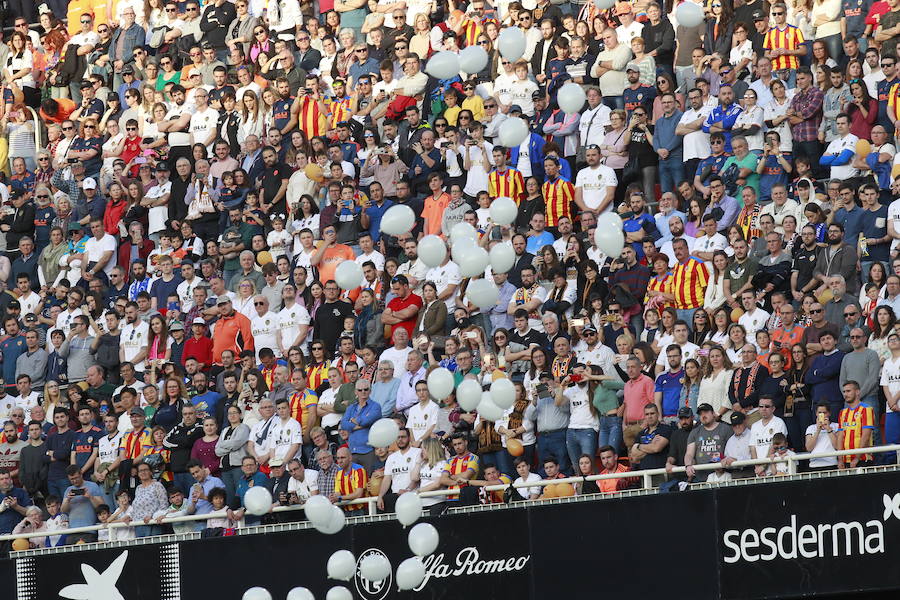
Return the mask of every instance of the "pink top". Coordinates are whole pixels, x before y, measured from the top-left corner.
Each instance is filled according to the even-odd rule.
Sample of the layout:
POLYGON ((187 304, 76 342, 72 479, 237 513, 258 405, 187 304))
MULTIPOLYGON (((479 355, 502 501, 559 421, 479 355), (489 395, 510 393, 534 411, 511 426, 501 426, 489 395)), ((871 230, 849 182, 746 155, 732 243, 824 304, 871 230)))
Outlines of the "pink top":
POLYGON ((199 460, 203 465, 209 469, 211 475, 215 476, 219 476, 221 469, 221 459, 215 454, 215 450, 217 439, 210 442, 206 442, 201 438, 194 443, 191 453, 191 458, 199 460))
POLYGON ((654 402, 654 397, 655 385, 652 379, 644 375, 640 375, 637 379, 633 380, 629 379, 625 384, 624 391, 624 403, 625 407, 624 420, 624 424, 631 424, 642 421, 644 417, 644 408, 646 405, 654 402))

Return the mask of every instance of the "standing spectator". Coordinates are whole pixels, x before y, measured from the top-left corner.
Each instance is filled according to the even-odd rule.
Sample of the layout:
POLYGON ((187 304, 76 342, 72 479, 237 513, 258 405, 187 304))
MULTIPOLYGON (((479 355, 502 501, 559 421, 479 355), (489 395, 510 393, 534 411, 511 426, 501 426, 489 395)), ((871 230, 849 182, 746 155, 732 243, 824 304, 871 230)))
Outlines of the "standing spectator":
POLYGON ((695 469, 695 465, 715 463, 721 463, 725 457, 725 447, 726 443, 733 433, 732 428, 725 424, 716 420, 716 414, 711 405, 705 403, 698 405, 698 412, 700 419, 700 427, 693 428, 688 438, 688 444, 684 459, 688 479, 693 482, 704 482, 712 471, 705 470, 699 471, 695 469))
MULTIPOLYGON (((872 431, 876 426, 871 408, 862 404, 859 392, 859 386, 857 382, 850 380, 844 384, 842 390, 845 407, 841 410, 838 422, 839 450, 870 448, 872 439, 872 431)), ((838 467, 842 469, 868 465, 872 459, 871 454, 857 454, 840 457, 838 467)))

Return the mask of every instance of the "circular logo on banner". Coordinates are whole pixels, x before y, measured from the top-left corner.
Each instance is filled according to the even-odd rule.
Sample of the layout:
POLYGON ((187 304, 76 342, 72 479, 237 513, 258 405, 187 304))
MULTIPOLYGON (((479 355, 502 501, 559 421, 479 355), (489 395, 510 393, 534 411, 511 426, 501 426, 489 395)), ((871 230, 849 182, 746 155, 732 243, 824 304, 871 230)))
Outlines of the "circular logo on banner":
POLYGON ((371 581, 363 577, 360 572, 360 567, 364 559, 371 555, 380 555, 387 559, 387 555, 379 549, 371 548, 362 552, 358 557, 354 581, 356 589, 360 596, 365 600, 382 600, 387 596, 390 591, 393 578, 393 573, 389 573, 386 579, 379 581, 371 581))

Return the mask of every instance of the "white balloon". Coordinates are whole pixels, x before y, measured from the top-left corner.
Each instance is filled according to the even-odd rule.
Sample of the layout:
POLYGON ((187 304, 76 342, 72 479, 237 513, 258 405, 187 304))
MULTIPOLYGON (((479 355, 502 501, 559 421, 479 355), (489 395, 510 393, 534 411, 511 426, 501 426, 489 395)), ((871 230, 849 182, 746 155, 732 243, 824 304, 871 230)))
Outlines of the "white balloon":
POLYGON ((573 114, 578 112, 583 108, 586 101, 586 96, 582 87, 578 84, 570 82, 563 85, 559 90, 557 96, 557 100, 560 108, 567 114, 573 114))
POLYGON ((369 554, 360 562, 360 575, 367 580, 374 582, 382 581, 391 575, 391 565, 387 558, 381 554, 369 554))
POLYGON ((242 600, 272 600, 272 596, 270 592, 266 589, 262 587, 252 587, 245 591, 242 597, 242 600))
POLYGON ((314 525, 318 531, 327 535, 332 535, 337 533, 342 530, 346 522, 346 517, 344 512, 340 507, 332 505, 331 511, 327 521, 321 525, 314 525))
POLYGON ((335 281, 342 289, 347 290, 353 289, 360 286, 363 279, 362 267, 354 261, 350 260, 345 260, 336 267, 334 277, 335 281))
POLYGON ((473 226, 468 223, 463 221, 452 227, 450 233, 450 237, 451 243, 455 244, 466 240, 475 241, 477 238, 477 233, 473 226))
POLYGON ((433 235, 427 235, 418 242, 418 256, 427 267, 436 267, 441 265, 445 258, 447 252, 445 243, 439 236, 433 235))
POLYGON ((526 47, 526 38, 524 32, 520 29, 516 27, 509 27, 501 30, 498 40, 498 46, 501 56, 512 62, 516 61, 523 57, 526 47))
POLYGON ((451 255, 452 259, 456 264, 460 264, 467 252, 469 252, 478 246, 473 239, 465 238, 461 238, 455 241, 451 249, 451 255))
POLYGON ((315 600, 315 598, 311 591, 304 587, 297 587, 290 590, 287 595, 286 600, 315 600))
POLYGON ((497 304, 499 297, 499 291, 493 280, 483 279, 470 280, 466 293, 466 297, 471 303, 484 310, 497 304))
POLYGON ((415 216, 414 212, 409 206, 402 204, 396 204, 388 209, 384 214, 380 223, 380 227, 382 232, 392 235, 400 235, 412 231, 415 224, 415 216))
POLYGON ((440 367, 431 371, 428 375, 427 379, 428 389, 431 396, 438 400, 442 400, 449 396, 453 390, 454 384, 454 378, 452 373, 446 368, 440 367))
POLYGON ((465 379, 457 386, 456 395, 457 400, 461 407, 466 411, 470 411, 475 410, 481 400, 482 392, 481 386, 476 380, 470 379, 465 379))
POLYGON ((704 20, 704 12, 702 7, 691 0, 687 0, 679 5, 675 11, 675 16, 679 25, 688 28, 695 27, 701 24, 704 20))
POLYGON ((460 62, 459 57, 455 53, 447 51, 441 51, 433 55, 429 60, 426 67, 426 72, 435 77, 442 80, 450 79, 460 74, 460 62))
POLYGON ((616 0, 594 0, 594 3, 597 8, 601 10, 607 10, 613 8, 616 0))
POLYGON ((625 243, 622 219, 616 213, 606 213, 597 218, 597 224, 595 232, 595 240, 598 248, 608 256, 617 259, 620 255, 625 243))
POLYGON ((437 548, 439 541, 439 535, 437 529, 429 523, 419 523, 410 530, 408 537, 408 541, 410 549, 416 556, 425 557, 433 553, 437 548))
POLYGON ((493 246, 489 252, 491 268, 494 273, 506 273, 511 269, 515 263, 515 252, 510 241, 504 241, 493 246))
POLYGON ((326 524, 332 515, 332 508, 333 506, 326 496, 322 495, 317 495, 309 497, 304 506, 304 511, 307 518, 312 524, 316 526, 326 524))
POLYGON ((480 46, 474 45, 465 48, 458 54, 460 70, 468 74, 478 73, 486 67, 488 62, 488 53, 480 46))
POLYGON ((512 198, 506 197, 500 197, 493 200, 489 208, 490 217, 495 224, 502 225, 508 225, 514 222, 518 213, 518 206, 512 198))
POLYGON ((340 586, 336 586, 329 589, 326 595, 326 600, 353 600, 352 594, 346 587, 340 586))
POLYGON ((421 517, 423 510, 422 500, 417 493, 404 493, 398 497, 395 506, 395 511, 397 516, 397 520, 404 526, 408 526, 414 523, 421 517))
POLYGON ((348 581, 354 576, 356 565, 356 560, 353 554, 347 550, 338 550, 331 555, 327 562, 327 572, 328 578, 343 581, 348 581))
POLYGON ((396 577, 399 590, 411 590, 419 586, 424 580, 426 574, 426 570, 423 561, 418 557, 412 557, 403 561, 398 567, 396 573, 396 577))
POLYGON ((498 129, 498 136, 502 145, 508 148, 513 148, 517 147, 529 137, 529 131, 528 126, 523 119, 515 117, 508 118, 502 122, 498 129))
POLYGON ((504 410, 509 408, 515 403, 515 387, 512 381, 507 378, 501 378, 492 382, 490 391, 492 400, 495 405, 504 410))
POLYGON ((504 411, 493 402, 490 392, 484 392, 482 399, 477 408, 478 413, 482 419, 493 422, 499 420, 503 417, 504 411))
POLYGON ((254 486, 247 491, 244 497, 244 504, 247 510, 250 514, 260 516, 268 513, 272 506, 272 496, 269 490, 262 486, 254 486))
POLYGON ((458 264, 462 277, 472 277, 478 275, 483 274, 490 261, 489 255, 485 249, 474 245, 462 247, 458 261, 453 259, 458 264))
POLYGON ((388 447, 396 440, 399 434, 399 426, 393 419, 383 418, 375 422, 370 428, 368 439, 369 445, 377 448, 388 447))

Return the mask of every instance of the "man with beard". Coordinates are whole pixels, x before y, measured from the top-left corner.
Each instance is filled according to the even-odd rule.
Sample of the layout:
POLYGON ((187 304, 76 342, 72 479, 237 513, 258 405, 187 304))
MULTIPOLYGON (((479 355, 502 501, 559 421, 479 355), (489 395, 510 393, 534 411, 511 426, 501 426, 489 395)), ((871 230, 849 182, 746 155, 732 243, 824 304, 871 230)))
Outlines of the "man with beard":
POLYGON ((158 124, 159 133, 166 133, 170 149, 169 154, 169 160, 176 160, 183 157, 188 158, 190 154, 191 135, 188 131, 194 107, 186 104, 186 89, 177 83, 170 89, 170 96, 174 104, 169 110, 163 121, 158 124))
POLYGON ((853 285, 848 285, 848 291, 856 294, 855 284, 858 280, 856 269, 857 269, 858 255, 855 246, 844 242, 845 227, 839 223, 834 222, 829 225, 826 240, 829 245, 820 252, 813 275, 819 284, 823 285, 827 284, 827 278, 834 275, 841 275, 846 282, 853 282, 853 285))
MULTIPOLYGON (((176 175, 172 178, 171 183, 170 192, 172 201, 167 203, 168 209, 168 220, 181 222, 187 214, 188 205, 185 201, 189 189, 193 184, 191 161, 187 157, 182 157, 175 160, 176 175)), ((186 133, 182 135, 190 135, 186 133)))
POLYGON ((291 347, 304 347, 311 320, 309 313, 304 306, 296 302, 296 289, 293 284, 287 283, 282 290, 281 298, 284 306, 277 315, 280 332, 280 348, 282 356, 287 357, 291 347))
POLYGON ((325 300, 318 310, 315 324, 313 338, 323 340, 326 353, 330 354, 336 347, 338 338, 342 332, 345 318, 355 318, 352 305, 339 297, 340 289, 336 282, 329 280, 324 285, 325 300))
POLYGON ((609 167, 601 164, 601 154, 599 149, 595 144, 586 148, 585 155, 587 165, 578 172, 575 183, 575 201, 580 210, 590 210, 603 213, 612 208, 612 204, 618 180, 614 171, 609 167))
POLYGON ((403 251, 407 259, 397 270, 396 275, 404 275, 407 279, 414 293, 421 296, 422 287, 429 267, 422 262, 418 256, 417 244, 414 239, 408 238, 402 242, 403 251))
POLYGON ((19 481, 19 467, 21 450, 28 444, 20 438, 15 425, 12 421, 6 421, 3 427, 2 437, 0 437, 0 468, 8 470, 15 483, 19 481))
POLYGON ((543 326, 540 316, 540 308, 547 297, 547 290, 536 282, 536 271, 534 267, 529 265, 521 269, 521 285, 514 294, 507 308, 507 313, 514 316, 519 309, 529 312, 529 326, 539 332, 543 332, 543 326))
POLYGON ((669 218, 669 231, 672 235, 672 239, 665 242, 660 246, 659 251, 669 257, 669 268, 673 267, 677 264, 678 260, 675 256, 675 250, 671 247, 675 240, 684 240, 688 246, 688 252, 693 252, 695 243, 697 238, 684 233, 684 219, 678 216, 673 216, 669 218))
POLYGON ((813 275, 818 262, 819 256, 823 249, 818 246, 815 227, 811 225, 805 225, 801 230, 801 244, 795 244, 792 251, 793 259, 791 282, 791 292, 794 300, 800 302, 806 293, 811 293, 819 281, 813 275))
POLYGON ((216 304, 219 311, 219 320, 214 324, 213 339, 213 358, 214 364, 222 365, 222 355, 227 349, 237 354, 245 350, 254 350, 254 342, 250 321, 243 314, 236 312, 228 295, 223 294, 218 297, 216 304))
POLYGON ((192 383, 196 392, 191 401, 198 413, 198 418, 201 423, 203 419, 210 416, 216 419, 218 425, 221 429, 224 421, 224 409, 220 406, 222 398, 220 394, 208 388, 208 379, 206 374, 202 371, 194 374, 192 378, 192 383))
POLYGON ((400 430, 396 443, 398 449, 389 455, 385 464, 383 477, 378 495, 378 510, 388 513, 393 512, 397 500, 401 495, 411 492, 418 487, 412 482, 410 475, 412 468, 416 463, 415 451, 410 444, 410 431, 404 427, 400 430))

